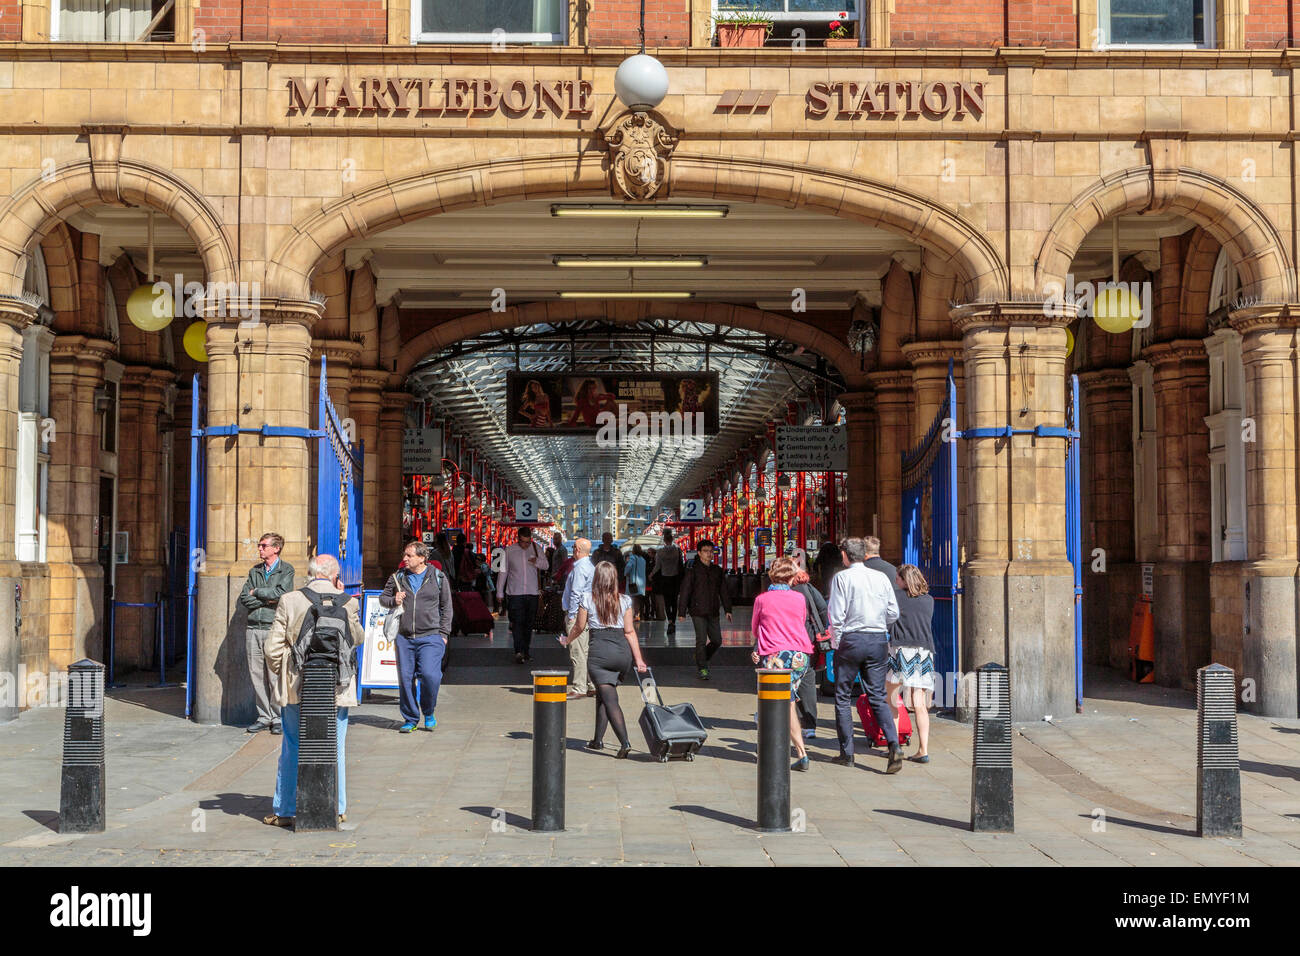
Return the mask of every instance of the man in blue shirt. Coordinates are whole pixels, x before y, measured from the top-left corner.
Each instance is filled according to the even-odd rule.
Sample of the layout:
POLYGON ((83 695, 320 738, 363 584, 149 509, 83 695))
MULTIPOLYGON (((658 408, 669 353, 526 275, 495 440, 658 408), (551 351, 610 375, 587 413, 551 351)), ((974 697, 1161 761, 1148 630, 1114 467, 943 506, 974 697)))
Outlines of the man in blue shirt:
MULTIPOLYGON (((591 591, 595 566, 590 556, 591 540, 584 538, 577 538, 574 543, 574 563, 566 581, 561 603, 566 617, 565 635, 571 632, 584 597, 591 591)), ((584 629, 580 635, 568 645, 574 672, 573 680, 567 695, 570 700, 596 695, 589 681, 587 667, 589 640, 589 629, 584 629)))
POLYGON ((387 608, 401 608, 394 648, 399 672, 399 708, 403 721, 400 731, 408 734, 419 726, 430 732, 438 725, 434 713, 442 676, 442 662, 451 628, 453 613, 450 586, 446 574, 429 565, 430 547, 414 540, 404 550, 405 568, 390 577, 379 599, 380 605, 387 608), (420 699, 416 699, 414 688, 417 673, 420 679, 420 699))

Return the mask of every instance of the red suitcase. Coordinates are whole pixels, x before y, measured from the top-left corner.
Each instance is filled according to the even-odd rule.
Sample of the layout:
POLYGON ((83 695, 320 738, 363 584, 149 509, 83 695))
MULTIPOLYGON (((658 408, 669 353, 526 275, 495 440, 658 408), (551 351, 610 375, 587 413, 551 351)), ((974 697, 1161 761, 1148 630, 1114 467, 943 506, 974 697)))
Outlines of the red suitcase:
MULTIPOLYGON (((888 745, 887 739, 882 729, 878 727, 866 695, 862 694, 858 698, 856 703, 858 712, 863 726, 864 734, 873 747, 884 747, 888 745)), ((912 727, 909 714, 906 707, 900 707, 898 721, 898 734, 900 745, 909 744, 912 731, 912 727)))
POLYGON ((492 631, 494 624, 494 619, 487 607, 481 594, 475 591, 456 591, 452 593, 453 609, 453 622, 452 633, 465 633, 486 634, 492 631))

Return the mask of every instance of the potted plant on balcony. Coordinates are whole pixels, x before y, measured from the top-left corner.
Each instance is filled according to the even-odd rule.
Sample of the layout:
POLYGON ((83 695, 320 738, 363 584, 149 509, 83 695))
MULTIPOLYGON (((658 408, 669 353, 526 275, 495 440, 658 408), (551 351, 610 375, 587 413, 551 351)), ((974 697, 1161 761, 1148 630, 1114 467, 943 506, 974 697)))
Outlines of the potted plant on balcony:
POLYGON ((831 21, 828 25, 830 31, 825 43, 826 48, 858 48, 858 39, 852 35, 851 24, 845 22, 848 16, 847 12, 841 12, 836 20, 831 21))
POLYGON ((743 47, 752 48, 764 46, 767 38, 772 31, 774 20, 764 12, 755 11, 728 11, 719 13, 714 19, 718 47, 743 47))

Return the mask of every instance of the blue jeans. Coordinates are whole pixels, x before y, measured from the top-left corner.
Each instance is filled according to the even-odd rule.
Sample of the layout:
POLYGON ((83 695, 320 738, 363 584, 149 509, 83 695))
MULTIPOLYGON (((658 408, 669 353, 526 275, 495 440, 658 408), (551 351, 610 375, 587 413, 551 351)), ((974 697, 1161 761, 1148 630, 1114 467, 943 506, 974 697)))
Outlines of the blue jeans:
MULTIPOLYGON (((278 764, 272 812, 278 816, 293 817, 296 813, 296 807, 300 722, 300 704, 293 704, 282 707, 282 745, 278 764)), ((349 712, 349 708, 337 708, 338 813, 346 813, 345 742, 349 712)))
POLYGON ((853 729, 853 713, 857 695, 853 689, 856 678, 861 674, 866 695, 878 725, 884 731, 889 745, 898 746, 897 730, 886 698, 885 679, 888 660, 888 634, 884 632, 854 632, 843 635, 834 655, 836 721, 841 754, 852 756, 854 752, 853 729))
POLYGON ((398 635, 395 640, 396 659, 399 675, 399 709, 405 723, 418 723, 422 715, 426 717, 433 716, 442 677, 442 662, 447 646, 440 634, 431 636, 417 637, 406 637, 398 635), (415 691, 415 679, 417 675, 420 681, 420 690, 418 703, 415 691))

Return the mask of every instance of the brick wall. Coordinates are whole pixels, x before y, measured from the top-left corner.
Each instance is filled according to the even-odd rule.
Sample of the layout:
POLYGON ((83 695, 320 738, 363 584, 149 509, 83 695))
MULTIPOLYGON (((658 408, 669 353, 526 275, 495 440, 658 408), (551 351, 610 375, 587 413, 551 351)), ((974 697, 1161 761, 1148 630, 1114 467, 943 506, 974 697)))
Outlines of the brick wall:
MULTIPOLYGON (((601 0, 593 5, 588 23, 591 45, 630 46, 639 44, 639 0, 601 0)), ((687 0, 646 0, 646 46, 651 47, 683 47, 689 45, 690 31, 690 14, 687 0)))
POLYGON ((387 43, 387 13, 382 0, 310 0, 302 4, 291 0, 245 0, 241 11, 241 0, 203 0, 195 16, 195 27, 204 30, 207 41, 216 42, 235 39, 278 41, 288 43, 387 43))
POLYGON ((1247 48, 1271 48, 1288 45, 1288 40, 1297 14, 1300 10, 1300 4, 1293 0, 1251 0, 1249 11, 1245 18, 1245 44, 1247 48))
MULTIPOLYGON (((241 27, 241 0, 201 0, 200 6, 194 13, 194 25, 196 30, 202 30, 205 40, 209 42, 221 42, 240 39, 241 27)), ((261 6, 261 23, 265 24, 265 5, 261 6)), ((250 3, 249 15, 255 15, 254 4, 250 3)))
POLYGON ((1077 47, 1077 18, 1073 8, 1073 0, 1006 0, 1007 46, 1077 47))
POLYGON ((22 21, 22 10, 20 0, 0 0, 0 41, 15 41, 21 39, 22 21))
MULTIPOLYGON (((1004 39, 1003 0, 896 0, 894 13, 890 16, 890 34, 892 46, 908 48, 947 47, 986 47, 1002 43, 1004 39)), ((1010 0, 1015 6, 1029 8, 1042 2, 1054 7, 1059 0, 1010 0)))

